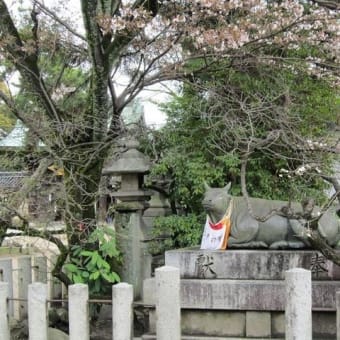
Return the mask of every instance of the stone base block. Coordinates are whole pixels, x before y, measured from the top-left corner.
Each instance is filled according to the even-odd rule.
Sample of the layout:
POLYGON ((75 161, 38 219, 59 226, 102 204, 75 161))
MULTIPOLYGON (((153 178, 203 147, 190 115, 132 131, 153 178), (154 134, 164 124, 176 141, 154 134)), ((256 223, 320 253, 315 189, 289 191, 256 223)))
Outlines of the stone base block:
POLYGON ((272 312, 271 315, 271 331, 274 337, 275 336, 280 337, 284 337, 285 333, 285 314, 282 312, 272 312))
POLYGON ((313 338, 316 337, 316 338, 325 339, 331 339, 331 336, 333 336, 333 339, 336 339, 336 313, 328 312, 320 312, 318 313, 313 313, 312 316, 312 320, 313 338))
POLYGON ((177 250, 167 251, 165 254, 165 264, 180 268, 180 274, 182 278, 211 279, 215 278, 222 279, 243 279, 274 280, 280 280, 284 279, 284 271, 298 267, 310 270, 312 271, 312 277, 317 280, 325 279, 326 280, 340 278, 340 267, 334 265, 329 261, 319 252, 312 250, 249 250, 245 249, 239 250, 213 251, 201 250, 197 248, 187 248, 177 250))
POLYGON ((246 312, 246 336, 249 337, 253 337, 257 338, 262 337, 267 338, 271 336, 271 317, 270 312, 265 312, 250 311, 246 312))
MULTIPOLYGON (((182 334, 193 336, 198 336, 203 335, 208 336, 241 337, 246 335, 246 314, 243 312, 219 311, 213 311, 209 310, 205 311, 197 310, 181 310, 181 322, 182 334)), ((152 335, 156 333, 156 311, 152 309, 149 313, 149 331, 152 335)))
MULTIPOLYGON (((285 281, 257 280, 205 280, 181 279, 181 307, 187 309, 203 309, 226 310, 277 311, 283 311, 285 306, 285 281)), ((340 286, 338 281, 312 281, 312 294, 313 310, 326 311, 335 311, 335 295, 340 286)), ((155 283, 154 279, 149 279, 144 282, 143 303, 149 305, 155 305, 155 283)))
MULTIPOLYGON (((235 310, 279 311, 283 311, 285 307, 285 281, 255 280, 190 280, 181 280, 181 306, 185 308, 235 310)), ((335 311, 335 298, 336 290, 339 289, 339 282, 335 281, 313 281, 312 286, 312 296, 313 310, 331 311, 335 311)))
POLYGON ((226 336, 240 337, 245 336, 246 315, 242 312, 218 311, 203 311, 183 310, 181 316, 182 330, 182 334, 193 335, 226 336))

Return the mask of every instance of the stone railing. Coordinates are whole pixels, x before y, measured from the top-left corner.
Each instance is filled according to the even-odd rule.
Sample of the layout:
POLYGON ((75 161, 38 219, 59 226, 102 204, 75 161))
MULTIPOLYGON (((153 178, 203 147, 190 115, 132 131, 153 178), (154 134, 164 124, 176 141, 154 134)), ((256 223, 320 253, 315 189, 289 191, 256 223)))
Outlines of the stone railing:
POLYGON ((64 290, 60 281, 52 277, 51 271, 53 267, 57 257, 53 255, 47 257, 39 254, 29 254, 29 252, 23 253, 13 252, 12 250, 7 254, 3 254, 0 258, 0 281, 6 282, 8 289, 9 304, 8 305, 8 315, 17 320, 21 320, 27 317, 28 309, 27 311, 28 286, 33 282, 40 282, 46 284, 47 290, 47 295, 48 299, 61 298, 64 290))
MULTIPOLYGON (((162 340, 180 340, 181 335, 180 326, 180 288, 179 269, 164 266, 156 270, 157 294, 157 302, 156 306, 158 314, 157 331, 157 339, 162 340)), ((133 289, 132 285, 125 283, 120 283, 112 287, 112 321, 113 326, 112 333, 113 339, 126 340, 131 340, 133 336, 133 315, 132 311, 133 307, 133 289)), ((88 286, 84 284, 76 284, 69 286, 68 297, 69 321, 69 340, 90 340, 89 323, 89 311, 88 304, 95 301, 89 300, 88 286)), ((47 306, 49 301, 48 296, 48 288, 47 283, 35 282, 28 285, 27 302, 29 339, 40 340, 46 340, 48 332, 47 306)), ((8 315, 9 311, 8 304, 13 300, 10 296, 9 290, 10 286, 8 282, 0 282, 0 340, 10 340, 10 331, 8 319, 8 315)), ((96 304, 101 300, 95 300, 96 304)))
MULTIPOLYGON (((285 272, 285 313, 286 339, 312 340, 312 325, 311 274, 310 270, 295 268, 285 272)), ((155 270, 156 289, 155 294, 155 304, 157 317, 156 330, 156 340, 181 340, 180 278, 179 269, 168 266, 164 266, 155 270)), ((131 340, 133 336, 132 332, 133 312, 133 287, 125 282, 112 286, 112 335, 113 339, 126 340, 131 340)), ((70 285, 68 295, 69 321, 69 340, 89 340, 89 318, 88 305, 91 301, 89 298, 87 285, 81 284, 70 285)), ((35 282, 28 285, 28 295, 27 293, 29 334, 30 339, 40 340, 47 339, 47 330, 48 326, 47 315, 48 288, 46 283, 35 282)), ((10 340, 8 320, 9 284, 3 281, 0 285, 0 340, 10 340)), ((340 292, 337 292, 336 299, 338 316, 340 312, 340 292)), ((338 317, 337 326, 339 336, 340 321, 338 317)))

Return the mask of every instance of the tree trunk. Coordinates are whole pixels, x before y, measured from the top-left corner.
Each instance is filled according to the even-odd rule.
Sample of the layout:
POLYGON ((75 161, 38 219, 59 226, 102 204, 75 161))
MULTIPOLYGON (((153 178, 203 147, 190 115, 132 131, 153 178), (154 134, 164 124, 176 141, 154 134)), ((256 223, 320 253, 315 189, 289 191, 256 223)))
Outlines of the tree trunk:
POLYGON ((62 270, 65 262, 72 258, 72 246, 80 246, 84 249, 91 250, 95 250, 96 244, 88 244, 88 237, 96 227, 96 211, 95 207, 98 196, 102 165, 100 161, 95 166, 85 173, 81 169, 77 169, 65 166, 65 170, 64 187, 65 191, 62 206, 64 213, 64 218, 68 243, 68 247, 61 249, 59 248, 61 252, 59 256, 55 267, 52 272, 54 276, 58 278, 67 285, 71 283, 70 279, 65 279, 62 270))

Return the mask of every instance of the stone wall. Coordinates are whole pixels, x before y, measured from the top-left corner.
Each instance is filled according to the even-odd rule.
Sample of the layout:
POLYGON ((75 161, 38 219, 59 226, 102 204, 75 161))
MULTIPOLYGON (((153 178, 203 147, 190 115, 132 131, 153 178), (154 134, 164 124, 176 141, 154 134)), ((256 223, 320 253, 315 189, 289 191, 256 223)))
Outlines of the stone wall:
MULTIPOLYGON (((285 336, 285 305, 286 301, 285 282, 285 272, 290 269, 298 267, 312 270, 312 309, 313 339, 336 339, 336 292, 340 287, 340 281, 335 278, 334 274, 338 269, 322 257, 320 253, 308 250, 296 251, 242 250, 212 251, 204 251, 197 249, 180 249, 166 252, 165 261, 167 265, 179 268, 181 277, 182 334, 190 336, 222 337, 273 338, 281 338, 285 336)), ((149 279, 144 282, 143 301, 150 305, 154 304, 154 279, 149 279)), ((155 333, 155 312, 152 308, 150 312, 150 332, 155 333)))

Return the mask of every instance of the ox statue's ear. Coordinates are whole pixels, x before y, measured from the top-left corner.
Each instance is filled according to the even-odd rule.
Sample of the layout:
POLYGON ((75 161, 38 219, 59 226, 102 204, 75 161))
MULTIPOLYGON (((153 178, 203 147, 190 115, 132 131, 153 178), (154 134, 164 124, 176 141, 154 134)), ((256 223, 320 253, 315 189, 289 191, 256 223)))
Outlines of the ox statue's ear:
POLYGON ((207 183, 205 180, 204 183, 203 181, 205 191, 207 191, 211 189, 211 188, 207 183))
POLYGON ((227 191, 225 192, 229 192, 229 191, 231 187, 231 182, 230 182, 223 188, 227 191))

